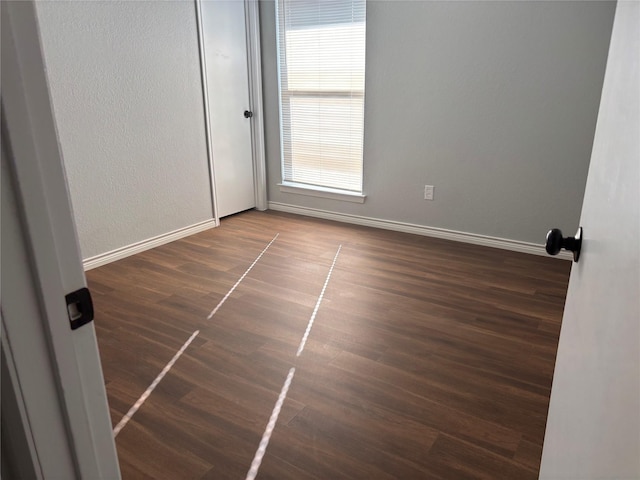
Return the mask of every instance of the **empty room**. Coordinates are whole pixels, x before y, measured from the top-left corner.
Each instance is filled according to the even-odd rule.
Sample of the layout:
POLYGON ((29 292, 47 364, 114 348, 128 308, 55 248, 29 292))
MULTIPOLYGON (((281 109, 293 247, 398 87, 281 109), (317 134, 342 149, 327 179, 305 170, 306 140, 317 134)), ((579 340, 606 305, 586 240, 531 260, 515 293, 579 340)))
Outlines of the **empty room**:
POLYGON ((2 471, 2 479, 586 479, 640 479, 640 5, 633 1, 217 0, 143 1, 24 1, 2 1, 2 70, 2 471))

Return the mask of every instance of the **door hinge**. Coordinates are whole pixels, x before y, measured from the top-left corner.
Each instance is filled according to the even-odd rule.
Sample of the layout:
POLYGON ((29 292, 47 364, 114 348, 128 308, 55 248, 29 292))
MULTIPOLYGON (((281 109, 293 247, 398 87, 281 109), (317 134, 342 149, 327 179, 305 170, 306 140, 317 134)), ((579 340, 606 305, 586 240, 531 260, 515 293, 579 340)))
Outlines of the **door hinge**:
POLYGON ((70 293, 65 296, 67 306, 67 310, 70 322, 71 329, 74 330, 92 321, 94 317, 94 313, 91 295, 89 289, 85 287, 70 293))

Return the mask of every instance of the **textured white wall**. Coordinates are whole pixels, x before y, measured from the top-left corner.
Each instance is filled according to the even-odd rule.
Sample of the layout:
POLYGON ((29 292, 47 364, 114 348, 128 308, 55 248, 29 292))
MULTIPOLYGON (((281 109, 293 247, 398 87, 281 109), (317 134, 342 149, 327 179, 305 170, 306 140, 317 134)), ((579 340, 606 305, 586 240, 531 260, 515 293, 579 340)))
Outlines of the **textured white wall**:
POLYGON ((577 228, 587 174, 615 6, 615 2, 491 2, 377 1, 367 2, 367 54, 364 159, 364 192, 368 199, 361 205, 279 192, 276 184, 281 181, 277 86, 275 12, 272 0, 260 4, 269 200, 289 204, 543 244, 547 229, 557 226, 570 233, 577 228), (423 200, 424 184, 435 185, 435 201, 423 200))
POLYGON ((53 103, 83 258, 87 258, 184 227, 213 218, 207 157, 195 11, 193 2, 129 2, 125 1, 77 2, 38 2, 37 8, 53 103))

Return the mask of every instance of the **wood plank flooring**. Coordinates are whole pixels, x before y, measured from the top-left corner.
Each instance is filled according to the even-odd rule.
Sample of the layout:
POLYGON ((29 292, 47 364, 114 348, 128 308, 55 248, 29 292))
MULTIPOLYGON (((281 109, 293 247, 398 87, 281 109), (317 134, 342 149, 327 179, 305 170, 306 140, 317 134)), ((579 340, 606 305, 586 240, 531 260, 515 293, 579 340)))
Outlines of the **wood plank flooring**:
POLYGON ((569 262, 464 244, 277 213, 250 211, 222 220, 222 226, 87 272, 96 312, 95 322, 113 424, 117 424, 196 328, 200 333, 115 440, 124 479, 244 479, 289 370, 295 366, 295 374, 257 477, 261 479, 537 479, 555 357, 570 266, 569 262), (301 357, 295 355, 339 246, 343 245, 301 357), (210 320, 210 313, 276 234, 280 235, 210 320))

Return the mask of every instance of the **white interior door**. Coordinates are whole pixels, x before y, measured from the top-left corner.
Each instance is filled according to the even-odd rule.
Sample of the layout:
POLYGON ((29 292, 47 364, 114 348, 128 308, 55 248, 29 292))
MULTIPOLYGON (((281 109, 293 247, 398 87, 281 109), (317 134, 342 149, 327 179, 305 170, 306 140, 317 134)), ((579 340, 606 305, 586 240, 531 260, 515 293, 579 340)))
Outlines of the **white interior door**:
POLYGON ((620 1, 617 6, 581 219, 584 240, 580 260, 572 269, 560 338, 541 465, 540 479, 640 479, 640 473, 640 136, 640 3, 620 1))
POLYGON ((208 101, 208 115, 210 131, 215 194, 217 207, 217 216, 222 217, 255 207, 254 166, 252 151, 251 118, 245 118, 245 111, 251 112, 249 92, 249 73, 245 13, 245 2, 241 0, 201 0, 200 9, 205 70, 205 85, 208 101))

